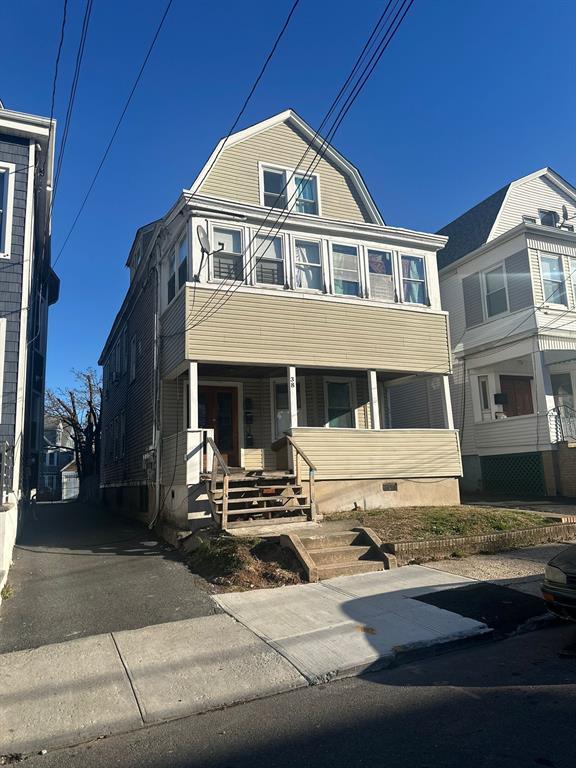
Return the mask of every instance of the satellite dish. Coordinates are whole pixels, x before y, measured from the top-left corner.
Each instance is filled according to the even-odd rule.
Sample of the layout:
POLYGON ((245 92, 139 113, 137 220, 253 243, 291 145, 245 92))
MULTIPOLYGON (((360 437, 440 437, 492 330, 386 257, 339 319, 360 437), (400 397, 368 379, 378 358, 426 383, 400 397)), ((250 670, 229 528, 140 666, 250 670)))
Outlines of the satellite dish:
POLYGON ((211 246, 208 235, 205 228, 201 225, 197 225, 197 233, 198 237, 202 250, 203 254, 211 254, 211 246))
POLYGON ((569 217, 566 205, 563 204, 562 207, 562 217, 563 221, 567 221, 569 217))

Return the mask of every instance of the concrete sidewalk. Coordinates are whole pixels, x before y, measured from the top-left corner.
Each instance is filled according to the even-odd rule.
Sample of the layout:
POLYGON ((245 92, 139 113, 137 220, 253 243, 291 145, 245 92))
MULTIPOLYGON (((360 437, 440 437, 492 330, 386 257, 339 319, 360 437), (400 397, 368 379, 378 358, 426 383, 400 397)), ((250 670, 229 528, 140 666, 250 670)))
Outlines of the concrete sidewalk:
MULTIPOLYGON (((401 569, 333 579, 324 583, 220 595, 216 600, 226 613, 101 635, 0 655, 0 754, 22 753, 80 743, 94 738, 266 696, 343 676, 357 674, 392 664, 401 654, 428 649, 488 634, 492 627, 481 619, 485 607, 476 599, 476 615, 466 614, 467 600, 455 596, 480 585, 476 580, 425 567, 411 566, 401 569)), ((522 601, 534 601, 529 610, 545 610, 535 598, 502 588, 522 601)))

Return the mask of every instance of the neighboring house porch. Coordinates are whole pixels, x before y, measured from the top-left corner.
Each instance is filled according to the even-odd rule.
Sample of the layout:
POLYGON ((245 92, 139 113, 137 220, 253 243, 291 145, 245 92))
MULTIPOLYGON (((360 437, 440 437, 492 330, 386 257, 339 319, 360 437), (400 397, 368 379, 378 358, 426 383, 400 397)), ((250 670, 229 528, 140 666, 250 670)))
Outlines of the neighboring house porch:
POLYGON ((213 458, 212 439, 233 479, 241 479, 244 488, 248 477, 263 478, 256 485, 270 489, 272 514, 255 508, 242 515, 245 505, 230 502, 228 522, 304 516, 311 520, 318 513, 364 508, 418 505, 427 496, 422 485, 433 481, 435 503, 458 504, 457 478, 461 471, 458 449, 458 435, 452 425, 447 380, 446 376, 401 374, 389 371, 283 367, 258 365, 217 365, 189 362, 184 372, 162 381, 162 420, 164 427, 162 444, 161 475, 165 511, 180 520, 185 512, 202 514, 209 510, 203 480, 211 473, 213 458))

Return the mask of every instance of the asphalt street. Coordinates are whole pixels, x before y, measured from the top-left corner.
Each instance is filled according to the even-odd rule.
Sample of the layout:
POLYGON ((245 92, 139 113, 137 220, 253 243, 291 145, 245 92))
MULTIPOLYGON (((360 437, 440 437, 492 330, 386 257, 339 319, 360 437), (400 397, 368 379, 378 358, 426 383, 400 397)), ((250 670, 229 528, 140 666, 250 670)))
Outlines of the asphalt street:
POLYGON ((56 503, 37 505, 36 520, 30 521, 14 551, 14 562, 9 574, 12 597, 3 601, 0 613, 0 654, 87 636, 209 615, 219 611, 210 596, 210 585, 197 575, 192 574, 176 552, 145 527, 106 513, 102 508, 78 503, 56 503))
POLYGON ((29 758, 25 764, 31 768, 95 768, 99 766, 133 768, 292 768, 296 765, 323 768, 348 768, 352 766, 385 766, 389 768, 517 768, 573 768, 576 761, 576 660, 558 658, 558 651, 574 640, 576 629, 571 625, 557 626, 429 659, 359 678, 351 678, 158 725, 129 734, 113 736, 84 745, 29 758))

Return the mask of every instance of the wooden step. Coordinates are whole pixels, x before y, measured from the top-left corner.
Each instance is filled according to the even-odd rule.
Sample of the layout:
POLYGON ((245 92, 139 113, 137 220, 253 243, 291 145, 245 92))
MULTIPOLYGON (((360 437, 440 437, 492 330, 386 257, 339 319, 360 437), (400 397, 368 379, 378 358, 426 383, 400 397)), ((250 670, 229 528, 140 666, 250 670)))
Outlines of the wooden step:
POLYGON ((361 560, 350 564, 329 564, 318 567, 318 576, 319 580, 329 579, 339 576, 345 576, 384 570, 384 563, 380 561, 361 560))
MULTIPOLYGON (((250 497, 228 498, 228 504, 254 504, 258 502, 282 502, 292 500, 307 500, 307 495, 289 495, 287 496, 260 496, 250 497)), ((216 505, 223 505, 223 498, 215 498, 213 500, 216 505)))
POLYGON ((374 555, 373 547, 369 546, 341 546, 339 547, 324 548, 315 550, 308 550, 308 552, 317 566, 333 564, 351 564, 361 560, 381 562, 374 555))
MULTIPOLYGON (((311 508, 311 504, 305 504, 303 505, 293 506, 257 507, 228 509, 228 516, 264 514, 268 515, 268 513, 277 512, 295 512, 306 511, 311 508)), ((222 513, 220 509, 214 513, 220 517, 222 513)))
MULTIPOLYGON (((268 490, 301 489, 303 486, 294 484, 288 485, 267 485, 229 486, 229 494, 234 493, 246 492, 258 490, 268 490)), ((223 493, 223 488, 219 486, 212 492, 213 496, 220 495, 223 493)))
POLYGON ((260 526, 267 525, 299 523, 308 523, 308 517, 303 515, 302 516, 284 517, 278 517, 264 520, 260 519, 252 520, 228 521, 226 528, 239 528, 260 526))

